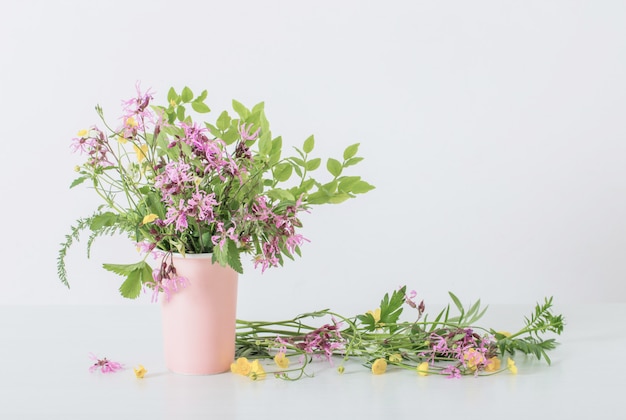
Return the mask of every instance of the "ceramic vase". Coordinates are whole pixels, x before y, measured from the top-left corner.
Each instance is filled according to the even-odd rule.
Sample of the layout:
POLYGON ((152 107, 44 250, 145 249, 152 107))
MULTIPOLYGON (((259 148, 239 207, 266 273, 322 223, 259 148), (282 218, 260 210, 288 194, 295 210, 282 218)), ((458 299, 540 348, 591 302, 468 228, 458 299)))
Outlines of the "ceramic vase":
POLYGON ((231 268, 211 263, 211 254, 187 254, 183 256, 174 254, 173 262, 177 275, 185 277, 188 281, 186 286, 173 293, 167 299, 164 295, 162 299, 162 316, 165 362, 168 369, 175 373, 195 375, 205 375, 221 373, 229 370, 234 359, 236 330, 236 310, 238 274, 231 268))

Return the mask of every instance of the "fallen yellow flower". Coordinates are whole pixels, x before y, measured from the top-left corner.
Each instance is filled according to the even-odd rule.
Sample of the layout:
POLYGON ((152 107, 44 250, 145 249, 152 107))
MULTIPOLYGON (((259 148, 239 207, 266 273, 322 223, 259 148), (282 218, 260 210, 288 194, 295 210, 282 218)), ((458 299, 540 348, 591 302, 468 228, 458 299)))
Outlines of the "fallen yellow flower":
POLYGON ((518 372, 518 370, 513 359, 509 358, 507 360, 507 367, 511 372, 513 374, 517 374, 518 372))
POLYGON ((417 367, 417 371, 418 375, 423 376, 428 376, 428 372, 429 368, 428 366, 428 362, 421 362, 417 367))
POLYGON ((147 373, 147 371, 143 365, 139 365, 137 368, 133 368, 135 376, 140 379, 144 378, 145 374, 147 373))
POLYGON ((387 364, 386 360, 382 358, 378 358, 372 365, 371 369, 373 374, 376 375, 384 374, 386 372, 387 364))
POLYGON ((274 360, 276 364, 279 368, 284 369, 288 368, 289 364, 289 360, 286 356, 284 352, 280 352, 275 355, 274 360))
POLYGON ((262 379, 266 378, 266 373, 264 369, 257 359, 255 360, 251 363, 250 368, 250 372, 248 376, 253 380, 262 379))
POLYGON ((245 376, 246 376, 250 373, 251 369, 251 364, 248 360, 248 359, 244 357, 241 357, 231 364, 231 372, 245 376))
POLYGON ((499 358, 494 356, 495 357, 490 358, 488 362, 485 367, 485 371, 488 372, 494 372, 501 369, 501 362, 499 358))

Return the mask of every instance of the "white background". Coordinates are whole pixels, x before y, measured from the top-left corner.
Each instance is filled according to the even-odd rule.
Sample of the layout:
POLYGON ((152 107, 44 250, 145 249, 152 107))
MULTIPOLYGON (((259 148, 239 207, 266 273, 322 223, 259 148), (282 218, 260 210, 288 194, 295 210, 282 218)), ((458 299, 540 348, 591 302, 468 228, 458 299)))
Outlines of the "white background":
POLYGON ((481 298, 484 303, 531 303, 553 294, 559 303, 625 302, 626 252, 626 101, 626 2, 617 1, 459 1, 455 2, 389 1, 64 1, 3 0, 0 10, 0 88, 2 221, 2 265, 0 304, 126 304, 116 291, 122 279, 99 268, 103 262, 135 262, 135 249, 122 238, 104 238, 95 244, 91 260, 86 258, 84 242, 76 244, 67 258, 72 289, 66 290, 56 278, 56 252, 76 218, 89 215, 99 203, 87 188, 68 189, 80 158, 68 148, 77 131, 98 121, 93 107, 100 103, 111 120, 119 117, 120 101, 134 96, 136 82, 155 91, 161 102, 170 86, 208 90, 213 119, 235 99, 250 106, 264 100, 273 133, 282 135, 287 146, 299 146, 311 133, 316 135, 316 152, 323 157, 339 155, 348 144, 361 142, 360 155, 366 158, 355 170, 378 189, 340 206, 319 207, 304 217, 304 234, 312 241, 303 248, 303 258, 262 274, 247 264, 240 279, 239 312, 243 318, 330 307, 338 311, 371 310, 383 293, 405 283, 428 302, 446 302, 449 289, 467 302, 481 298))

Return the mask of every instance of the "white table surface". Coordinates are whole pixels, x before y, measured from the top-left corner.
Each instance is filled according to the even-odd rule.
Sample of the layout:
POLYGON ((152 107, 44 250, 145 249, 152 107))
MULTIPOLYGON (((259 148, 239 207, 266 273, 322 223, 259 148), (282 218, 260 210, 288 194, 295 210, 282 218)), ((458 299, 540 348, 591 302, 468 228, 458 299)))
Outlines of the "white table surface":
MULTIPOLYGON (((377 377, 357 363, 349 364, 342 376, 325 361, 315 362, 310 369, 316 376, 295 382, 287 382, 270 377, 257 382, 230 373, 208 376, 187 376, 170 373, 165 368, 162 357, 159 306, 0 306, 0 419, 125 419, 129 418, 164 419, 262 419, 278 418, 311 419, 345 418, 386 419, 454 418, 506 418, 569 419, 624 418, 626 365, 622 358, 626 343, 626 304, 568 306, 554 309, 564 314, 567 323, 558 348, 551 353, 552 365, 518 356, 519 375, 503 374, 480 378, 466 377, 456 380, 438 376, 421 377, 409 371, 391 370, 377 377), (124 363, 127 369, 113 374, 89 373, 89 352, 124 363), (143 380, 135 379, 132 367, 142 363, 149 372, 143 380)), ((491 321, 511 330, 520 327, 524 316, 531 312, 533 305, 491 306, 481 325, 497 328, 491 321)))

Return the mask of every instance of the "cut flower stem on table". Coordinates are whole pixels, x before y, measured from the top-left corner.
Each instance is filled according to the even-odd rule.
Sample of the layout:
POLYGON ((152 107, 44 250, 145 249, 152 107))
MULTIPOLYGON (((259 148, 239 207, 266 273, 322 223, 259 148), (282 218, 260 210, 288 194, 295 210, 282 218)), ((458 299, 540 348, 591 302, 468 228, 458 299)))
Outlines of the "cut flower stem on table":
POLYGON ((487 376, 503 372, 518 373, 514 358, 519 353, 552 363, 547 353, 557 347, 556 339, 545 335, 560 335, 564 327, 564 317, 552 312, 553 298, 546 298, 543 303, 537 303, 532 314, 524 319, 524 327, 513 334, 477 325, 487 308, 481 308, 480 300, 466 308, 453 293, 449 293, 453 305, 448 305, 432 319, 426 314, 424 301, 416 305, 414 292, 407 293, 405 286, 383 297, 378 308, 352 317, 347 317, 327 309, 303 314, 287 320, 272 322, 238 320, 236 345, 238 358, 231 366, 231 372, 261 380, 269 373, 280 379, 296 380, 309 375, 308 365, 315 359, 324 359, 331 364, 341 361, 337 369, 339 373, 345 372, 344 362, 357 359, 374 374, 380 375, 392 368, 410 370, 421 376, 437 374, 453 378, 464 376, 487 376), (273 359, 275 368, 260 375, 258 360, 273 359), (399 321, 405 305, 414 310, 415 321, 399 321), (316 327, 316 320, 329 317, 331 321, 316 327))

